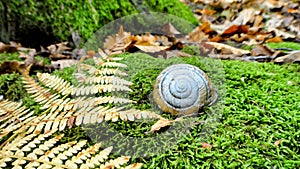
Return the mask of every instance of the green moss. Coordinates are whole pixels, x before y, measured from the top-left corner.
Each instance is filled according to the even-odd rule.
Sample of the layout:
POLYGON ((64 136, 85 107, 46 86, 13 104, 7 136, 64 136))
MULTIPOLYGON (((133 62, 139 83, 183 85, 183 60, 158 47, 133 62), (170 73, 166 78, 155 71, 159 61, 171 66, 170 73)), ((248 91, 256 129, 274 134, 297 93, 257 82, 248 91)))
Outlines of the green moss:
POLYGON ((18 101, 24 96, 25 92, 23 86, 22 80, 19 74, 15 73, 11 73, 13 74, 6 74, 0 75, 0 95, 4 95, 4 99, 8 99, 14 101, 18 101))
POLYGON ((21 75, 17 73, 14 73, 10 74, 6 74, 0 75, 0 95, 3 95, 3 98, 12 101, 17 101, 15 102, 21 101, 25 107, 29 108, 35 112, 35 114, 39 114, 43 111, 41 110, 40 109, 41 105, 37 104, 30 96, 31 95, 26 92, 22 79, 22 75, 21 75))
MULTIPOLYGON (((176 146, 167 151, 149 158, 142 158, 134 160, 145 163, 144 168, 181 168, 186 167, 201 166, 209 168, 229 168, 234 167, 241 168, 245 167, 262 168, 274 167, 291 168, 299 167, 298 161, 299 157, 299 148, 296 146, 300 139, 296 130, 299 126, 298 118, 299 114, 299 97, 300 71, 299 66, 295 64, 285 65, 276 65, 273 63, 258 63, 224 60, 222 64, 225 71, 226 87, 224 109, 221 120, 218 127, 215 131, 208 139, 204 139, 201 135, 202 125, 197 126, 192 129, 190 134, 180 140, 176 146), (202 142, 207 142, 214 147, 210 149, 202 148, 202 142), (274 146, 274 143, 280 139, 284 141, 278 146, 274 146)), ((161 70, 168 65, 169 60, 156 59, 143 54, 134 54, 132 55, 124 55, 124 62, 128 64, 129 75, 134 74, 130 77, 134 80, 134 91, 130 97, 139 101, 139 108, 147 108, 151 107, 148 96, 151 91, 153 86, 153 82, 161 70)), ((208 73, 216 86, 219 80, 213 75, 217 67, 213 67, 213 63, 217 61, 198 57, 193 57, 189 58, 176 58, 172 59, 172 63, 188 63, 199 67, 208 73)), ((222 75, 220 72, 217 76, 222 75)))
POLYGON ((76 69, 77 68, 73 65, 74 66, 63 68, 65 69, 58 70, 56 70, 51 74, 57 76, 69 82, 73 82, 75 80, 73 74, 76 69))
POLYGON ((19 54, 17 53, 1 53, 0 56, 0 64, 4 61, 11 61, 14 60, 21 61, 23 60, 19 58, 19 54))
MULTIPOLYGON (((280 42, 278 43, 273 42, 269 43, 266 43, 267 47, 275 49, 276 48, 286 48, 292 50, 300 50, 300 43, 292 42, 280 42)), ((251 50, 256 46, 254 45, 249 45, 251 46, 246 45, 242 45, 241 48, 242 49, 247 50, 251 50)))
POLYGON ((256 45, 242 45, 241 48, 242 49, 251 51, 255 46, 256 45))
POLYGON ((198 46, 184 46, 182 50, 182 52, 184 52, 194 56, 199 56, 200 54, 200 50, 198 46))
POLYGON ((198 24, 198 20, 195 18, 191 10, 188 6, 183 5, 180 1, 176 0, 147 0, 145 1, 151 10, 154 11, 164 12, 166 13, 175 15, 184 19, 190 22, 195 25, 198 24))
MULTIPOLYGON (((205 168, 299 168, 300 150, 298 144, 300 140, 299 133, 299 113, 300 93, 299 89, 300 81, 300 70, 299 65, 295 64, 277 65, 273 63, 258 63, 252 62, 230 61, 226 60, 222 61, 194 56, 189 58, 174 58, 166 60, 155 58, 145 54, 137 53, 133 54, 125 54, 117 55, 124 58, 123 62, 129 66, 124 70, 130 75, 126 79, 133 81, 134 85, 132 86, 133 92, 128 95, 139 103, 136 108, 143 109, 151 108, 149 96, 152 91, 153 83, 159 73, 165 68, 170 65, 178 63, 185 63, 192 64, 200 68, 206 72, 212 80, 215 85, 222 84, 219 80, 225 78, 226 86, 224 108, 220 122, 216 130, 205 140, 200 133, 203 129, 202 121, 207 117, 207 114, 197 116, 196 123, 200 124, 191 129, 189 135, 185 130, 178 134, 187 134, 183 137, 174 137, 173 141, 178 142, 175 146, 165 151, 148 158, 137 158, 132 160, 135 162, 141 162, 145 164, 143 168, 194 168, 198 166, 205 168), (212 148, 202 148, 202 141, 211 144, 212 148), (273 144, 280 139, 283 141, 277 146, 273 144)), ((151 137, 143 134, 152 122, 147 123, 139 121, 134 123, 121 122, 109 124, 103 123, 97 126, 107 127, 103 130, 97 131, 102 133, 101 137, 105 137, 108 144, 113 144, 116 150, 132 150, 136 142, 130 142, 128 147, 121 145, 128 142, 128 138, 136 137, 146 139, 145 145, 150 145, 159 149, 165 146, 166 142, 158 142, 150 143, 152 139, 146 140, 151 137), (117 135, 110 135, 110 132, 120 133, 117 135), (107 141, 111 137, 114 142, 107 141)), ((70 130, 65 130, 60 133, 65 133, 65 138, 62 142, 72 141, 78 139, 88 139, 90 135, 84 132, 90 132, 77 127, 70 130)), ((71 82, 74 67, 56 71, 53 73, 71 82)), ((9 75, 18 81, 16 75, 9 75)), ((29 104, 31 100, 22 99, 29 104)), ((153 135, 161 136, 162 132, 153 135)), ((139 149, 140 152, 145 153, 143 149, 139 149)), ((179 126, 178 132, 183 127, 179 126)), ((91 142, 95 140, 88 140, 91 142)))
POLYGON ((145 160, 145 168, 155 168, 159 166, 163 168, 177 168, 199 166, 210 168, 229 168, 233 167, 242 168, 264 168, 273 167, 292 168, 299 167, 299 149, 296 145, 300 138, 297 134, 296 128, 300 127, 297 118, 299 115, 299 87, 300 82, 299 69, 298 65, 285 65, 281 66, 270 63, 252 63, 236 61, 222 61, 225 69, 227 89, 225 101, 225 107, 222 118, 217 130, 207 139, 203 139, 200 134, 201 127, 196 127, 192 130, 190 135, 180 141, 177 147, 168 151, 163 154, 159 154, 154 157, 145 160), (214 147, 210 149, 206 149, 202 148, 202 142, 207 142, 214 147), (284 140, 278 147, 273 144, 280 139, 284 140), (170 163, 167 161, 175 161, 170 163))
POLYGON ((270 48, 288 48, 294 50, 300 50, 300 43, 292 42, 283 42, 277 43, 271 42, 273 43, 267 43, 267 46, 270 48))
POLYGON ((35 55, 35 59, 38 61, 42 61, 45 65, 50 65, 51 63, 50 59, 48 57, 36 56, 35 55))

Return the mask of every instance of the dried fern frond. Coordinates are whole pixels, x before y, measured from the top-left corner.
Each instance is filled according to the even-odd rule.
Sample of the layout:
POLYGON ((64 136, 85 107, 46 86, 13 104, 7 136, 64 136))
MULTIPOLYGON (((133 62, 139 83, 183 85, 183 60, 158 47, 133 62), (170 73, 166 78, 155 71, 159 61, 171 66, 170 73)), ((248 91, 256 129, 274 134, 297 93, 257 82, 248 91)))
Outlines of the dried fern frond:
POLYGON ((161 119, 163 118, 159 115, 150 111, 144 111, 129 109, 131 110, 124 110, 124 107, 115 107, 111 108, 102 106, 95 107, 87 105, 80 105, 82 108, 76 107, 76 111, 72 110, 66 111, 61 111, 57 110, 46 114, 41 114, 40 116, 36 117, 26 124, 28 128, 25 133, 38 133, 42 131, 46 132, 59 130, 60 131, 64 130, 67 127, 71 128, 75 125, 79 126, 85 124, 100 123, 104 121, 110 121, 114 122, 119 120, 126 121, 134 121, 137 119, 161 119))
POLYGON ((105 62, 101 64, 99 64, 103 67, 112 67, 125 68, 128 66, 122 63, 112 62, 105 62))
MULTIPOLYGON (((66 111, 76 108, 80 108, 84 105, 96 106, 97 105, 107 103, 133 103, 130 100, 121 98, 111 97, 92 97, 92 99, 80 97, 73 99, 68 98, 64 99, 60 99, 60 96, 57 94, 52 94, 49 89, 46 89, 40 86, 35 80, 30 77, 26 77, 22 80, 24 80, 26 90, 30 93, 32 98, 37 102, 44 105, 41 108, 42 110, 50 108, 50 112, 54 112, 57 109, 61 111, 63 110, 66 111), (80 104, 84 104, 81 107, 80 104)), ((74 95, 96 94, 98 92, 103 92, 123 90, 131 91, 128 87, 121 85, 93 85, 95 86, 76 88, 77 87, 68 86, 67 89, 72 89, 74 95)), ((42 79, 46 86, 50 86, 58 90, 57 91, 67 95, 70 93, 65 90, 60 90, 54 85, 56 84, 55 77, 51 78, 47 74, 43 74, 49 78, 45 78, 42 79), (52 83, 49 82, 52 81, 52 83)), ((43 77, 43 75, 39 74, 40 77, 43 77)), ((65 82, 61 81, 63 84, 65 82)), ((58 83, 58 85, 60 84, 62 83, 58 83)))
POLYGON ((28 123, 35 118, 37 117, 33 115, 35 113, 32 111, 29 110, 31 109, 26 109, 26 107, 22 106, 21 107, 22 103, 19 103, 6 100, 2 100, 1 102, 0 100, 0 136, 1 138, 6 136, 7 135, 11 132, 15 131, 28 123))
POLYGON ((125 91, 129 92, 132 91, 129 87, 122 85, 103 85, 95 84, 97 85, 84 86, 74 87, 72 91, 72 95, 78 96, 83 95, 87 95, 99 93, 113 92, 116 91, 125 91))
POLYGON ((133 103, 130 100, 121 98, 109 97, 97 97, 91 98, 79 97, 75 99, 65 98, 67 99, 60 99, 58 95, 51 94, 48 90, 38 85, 39 84, 29 77, 26 77, 25 80, 27 80, 26 84, 26 89, 31 92, 36 92, 32 95, 36 101, 44 104, 40 109, 47 109, 50 111, 46 114, 43 113, 39 116, 34 118, 28 125, 30 126, 26 133, 39 132, 43 130, 46 132, 53 130, 64 130, 66 126, 71 127, 75 124, 78 126, 82 124, 95 123, 95 122, 100 123, 104 120, 107 121, 115 121, 119 120, 128 121, 126 120, 134 121, 134 119, 149 118, 160 118, 160 116, 154 113, 150 112, 134 110, 128 110, 123 112, 122 107, 117 108, 117 107, 110 108, 101 106, 98 106, 104 103, 133 103))
POLYGON ((132 83, 119 77, 115 76, 89 76, 91 77, 86 77, 80 78, 82 79, 78 82, 81 82, 87 84, 106 84, 119 85, 130 86, 134 83, 132 83))
POLYGON ((113 67, 117 68, 118 67, 122 68, 126 68, 127 66, 128 65, 121 63, 115 61, 119 61, 123 60, 123 58, 115 57, 108 57, 102 50, 101 55, 102 58, 97 57, 93 57, 93 60, 95 64, 99 67, 113 67))
MULTIPOLYGON (((101 149, 101 145, 100 143, 87 147, 87 141, 85 140, 69 142, 64 144, 59 143, 59 140, 65 136, 63 134, 52 137, 55 131, 45 133, 34 133, 24 136, 19 136, 14 140, 4 146, 0 151, 0 169, 7 167, 11 165, 14 168, 60 168, 93 168, 97 167, 104 168, 118 168, 122 165, 124 165, 129 161, 130 157, 126 156, 122 156, 118 158, 107 161, 112 150, 112 147, 108 147, 102 150, 101 149)), ((127 168, 140 168, 143 164, 137 163, 127 166, 127 168)))
POLYGON ((47 89, 40 86, 34 79, 29 76, 24 76, 23 79, 24 86, 29 94, 33 94, 30 96, 38 103, 42 103, 50 102, 57 99, 59 96, 60 95, 54 94, 53 95, 50 91, 50 89, 47 89))
POLYGON ((117 68, 108 68, 98 69, 95 67, 87 64, 83 64, 83 63, 79 65, 78 64, 78 69, 79 71, 83 71, 85 70, 91 75, 114 75, 127 76, 127 74, 126 73, 122 71, 117 68))
POLYGON ((83 60, 81 60, 77 66, 78 70, 81 71, 88 71, 90 75, 122 75, 126 76, 127 74, 119 70, 119 68, 123 68, 127 67, 127 65, 122 63, 116 62, 122 60, 123 58, 114 57, 110 57, 105 54, 100 48, 98 52, 98 54, 102 57, 93 57, 93 60, 95 64, 95 66, 93 66, 83 63, 83 60))
POLYGON ((127 86, 127 85, 131 85, 131 83, 125 80, 115 76, 107 76, 93 77, 89 77, 85 80, 89 83, 100 83, 100 85, 84 86, 79 87, 75 87, 68 82, 64 81, 63 79, 56 76, 53 76, 47 73, 38 73, 37 76, 40 82, 44 84, 46 86, 54 90, 63 95, 68 95, 70 94, 78 96, 79 95, 84 95, 95 94, 99 92, 102 93, 102 92, 123 91, 131 91, 127 86))
MULTIPOLYGON (((103 92, 122 91, 131 91, 129 87, 123 83, 130 84, 126 81, 122 81, 121 78, 117 80, 120 85, 101 85, 97 84, 88 86, 74 87, 60 78, 44 73, 38 74, 38 75, 39 80, 45 85, 55 90, 62 95, 70 93, 65 91, 72 91, 72 95, 80 96, 74 99, 66 98, 60 98, 60 96, 56 94, 51 94, 48 89, 43 88, 34 80, 28 76, 23 79, 27 85, 25 86, 29 93, 36 93, 32 95, 37 102, 38 102, 44 105, 40 109, 48 109, 50 110, 47 116, 39 117, 39 121, 30 127, 32 131, 38 131, 44 128, 47 130, 53 130, 59 128, 59 130, 63 130, 67 126, 72 127, 74 121, 77 126, 78 125, 97 122, 99 123, 103 121, 115 121, 119 120, 128 121, 134 121, 135 119, 150 118, 162 119, 162 117, 153 112, 130 109, 132 110, 122 110, 123 108, 114 107, 109 109, 99 105, 107 103, 135 103, 132 101, 127 99, 115 97, 81 97, 80 95, 89 95, 103 92), (62 85, 66 85, 65 89, 62 85)), ((116 76, 103 76, 101 77, 90 77, 91 81, 102 80, 111 83, 116 76)))
POLYGON ((53 76, 47 73, 37 73, 38 80, 46 86, 53 89, 59 93, 61 93, 63 95, 68 95, 72 93, 73 87, 70 83, 57 76, 53 76))
POLYGON ((128 75, 119 69, 127 66, 117 62, 122 58, 114 58, 107 56, 102 50, 98 51, 102 58, 94 58, 95 66, 82 63, 78 65, 79 71, 76 75, 80 76, 79 82, 80 86, 75 86, 59 77, 44 73, 37 73, 38 81, 29 76, 29 67, 26 71, 23 78, 24 86, 27 91, 35 101, 41 105, 42 112, 38 115, 22 106, 21 103, 10 102, 5 100, 0 102, 0 136, 10 136, 3 139, 0 152, 0 168, 95 168, 120 168, 131 169, 141 168, 142 164, 137 163, 125 166, 131 157, 124 156, 113 159, 108 157, 112 150, 112 146, 102 149, 99 143, 88 147, 86 140, 78 141, 74 141, 62 144, 60 140, 66 136, 62 135, 53 136, 57 131, 61 131, 76 126, 98 123, 105 121, 109 121, 114 122, 119 120, 126 121, 134 121, 138 119, 158 119, 162 121, 164 118, 154 112, 129 109, 127 104, 136 103, 128 99, 111 96, 96 97, 96 93, 104 93, 118 91, 122 91, 127 92, 132 90, 128 87, 133 84, 117 76, 123 76, 128 75), (122 103, 122 106, 118 104, 115 103, 122 103), (93 97, 87 96, 93 94, 93 97), (71 98, 75 95, 78 97, 71 98), (14 133, 11 135, 7 134, 14 133))

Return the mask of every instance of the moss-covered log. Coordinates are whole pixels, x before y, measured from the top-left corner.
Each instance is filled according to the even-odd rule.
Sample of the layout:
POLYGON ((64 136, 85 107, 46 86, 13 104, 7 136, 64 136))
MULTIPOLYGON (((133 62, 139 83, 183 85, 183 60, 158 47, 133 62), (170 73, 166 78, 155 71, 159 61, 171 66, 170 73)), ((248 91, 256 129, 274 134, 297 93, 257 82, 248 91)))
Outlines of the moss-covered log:
POLYGON ((55 41, 69 40, 71 36, 71 30, 78 31, 81 37, 85 40, 88 38, 98 29, 109 22, 127 15, 138 13, 145 9, 149 9, 150 11, 163 12, 176 15, 197 25, 197 21, 189 8, 177 0, 149 0, 145 1, 133 0, 112 0, 108 1, 100 0, 87 0, 83 1, 65 0, 49 0, 45 1, 25 0, 13 0, 9 1, 5 0, 0 0, 0 19, 1 35, 0 40, 6 42, 10 40, 21 41, 24 45, 29 46, 44 44, 55 41))

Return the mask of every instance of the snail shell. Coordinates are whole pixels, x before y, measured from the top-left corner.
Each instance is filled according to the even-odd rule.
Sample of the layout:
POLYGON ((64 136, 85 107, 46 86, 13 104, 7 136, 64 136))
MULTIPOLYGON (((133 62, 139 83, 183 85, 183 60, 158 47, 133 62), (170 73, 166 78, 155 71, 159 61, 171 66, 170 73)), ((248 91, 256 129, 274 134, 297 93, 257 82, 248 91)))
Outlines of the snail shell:
POLYGON ((218 96, 217 92, 207 75, 203 71, 196 67, 188 64, 176 64, 168 67, 160 73, 156 80, 154 87, 154 92, 153 94, 154 100, 163 112, 168 112, 175 116, 180 115, 187 115, 197 113, 199 109, 206 105, 208 106, 212 104, 216 101, 218 96))

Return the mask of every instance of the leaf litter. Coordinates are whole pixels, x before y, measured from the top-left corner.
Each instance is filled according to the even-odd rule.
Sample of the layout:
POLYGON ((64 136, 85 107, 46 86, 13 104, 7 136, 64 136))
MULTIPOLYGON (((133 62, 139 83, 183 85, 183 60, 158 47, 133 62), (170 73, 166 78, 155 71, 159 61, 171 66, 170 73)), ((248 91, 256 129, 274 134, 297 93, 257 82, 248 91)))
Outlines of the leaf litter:
MULTIPOLYGON (((138 51, 149 54, 152 56, 168 59, 172 57, 190 57, 191 55, 180 51, 187 46, 197 46, 201 56, 219 59, 227 59, 247 61, 269 62, 282 63, 300 63, 300 55, 298 50, 284 51, 280 49, 271 49, 263 44, 268 43, 277 43, 286 41, 299 43, 300 48, 300 1, 274 0, 260 0, 256 1, 246 0, 224 0, 220 1, 206 0, 182 0, 180 1, 190 6, 200 23, 193 31, 186 35, 184 35, 173 26, 170 22, 157 28, 160 35, 146 32, 144 34, 134 35, 130 32, 126 32, 126 28, 121 27, 117 34, 108 36, 105 40, 103 47, 103 51, 108 55, 119 54, 125 52, 133 53, 138 51), (246 50, 242 48, 244 46, 253 46, 253 50, 246 50)), ((51 71, 57 69, 61 69, 77 63, 77 60, 86 55, 92 55, 90 51, 86 51, 80 48, 72 49, 67 41, 50 45, 45 48, 41 47, 40 51, 24 47, 20 43, 12 42, 5 44, 0 41, 0 53, 9 53, 18 52, 20 58, 25 60, 24 62, 14 61, 7 62, 0 66, 1 70, 8 69, 7 65, 23 65, 27 66, 31 64, 38 69, 51 71), (35 59, 36 56, 41 56, 50 59, 51 65, 46 65, 41 61, 35 59), (17 64, 9 62, 19 62, 17 64)), ((9 72, 22 69, 24 68, 15 68, 2 72, 9 72)))

